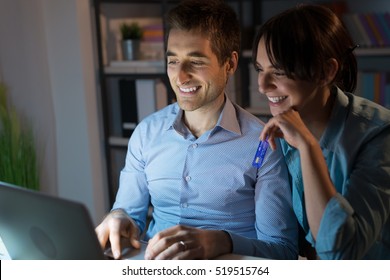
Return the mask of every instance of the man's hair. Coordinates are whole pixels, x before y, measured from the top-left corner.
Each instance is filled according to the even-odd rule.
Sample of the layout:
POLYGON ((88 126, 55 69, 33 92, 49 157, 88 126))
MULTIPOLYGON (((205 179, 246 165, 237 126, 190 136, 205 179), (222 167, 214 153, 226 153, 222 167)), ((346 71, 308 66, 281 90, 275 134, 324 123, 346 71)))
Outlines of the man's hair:
POLYGON ((259 41, 263 38, 265 43, 267 54, 271 62, 275 67, 284 71, 289 78, 318 82, 324 78, 325 69, 327 60, 331 58, 336 59, 339 65, 339 69, 333 83, 345 91, 353 92, 356 86, 357 76, 357 62, 353 52, 355 45, 346 29, 337 15, 328 8, 320 5, 300 4, 295 7, 289 9, 271 18, 261 26, 254 41, 253 50, 253 59, 255 60, 257 56, 257 50, 259 41))
POLYGON ((207 37, 210 41, 212 50, 216 55, 220 64, 221 65, 231 57, 231 53, 235 51, 239 53, 241 36, 240 31, 240 26, 235 12, 226 2, 219 0, 184 0, 168 12, 166 21, 167 25, 167 36, 169 36, 169 31, 172 29, 176 29, 188 31, 196 31, 207 37))

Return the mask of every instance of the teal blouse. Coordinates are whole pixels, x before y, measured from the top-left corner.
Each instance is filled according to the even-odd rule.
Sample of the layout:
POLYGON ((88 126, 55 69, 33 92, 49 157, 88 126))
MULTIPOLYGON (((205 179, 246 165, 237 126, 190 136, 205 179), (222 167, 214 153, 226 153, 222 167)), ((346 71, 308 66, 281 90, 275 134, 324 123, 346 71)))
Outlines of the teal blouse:
POLYGON ((305 212, 304 193, 299 154, 297 150, 281 140, 282 149, 287 163, 292 182, 293 207, 298 220, 306 234, 306 238, 316 250, 318 256, 322 259, 390 259, 390 111, 372 102, 349 93, 345 93, 338 89, 334 91, 336 99, 329 123, 320 141, 320 145, 327 164, 330 176, 337 190, 338 194, 329 201, 324 213, 316 240, 312 237, 305 212))

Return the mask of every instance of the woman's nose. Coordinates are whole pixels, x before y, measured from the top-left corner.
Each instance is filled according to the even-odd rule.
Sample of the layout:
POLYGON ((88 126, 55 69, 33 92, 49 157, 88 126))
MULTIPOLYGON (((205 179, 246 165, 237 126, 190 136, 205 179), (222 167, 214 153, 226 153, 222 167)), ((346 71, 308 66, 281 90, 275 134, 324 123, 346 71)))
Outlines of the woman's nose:
POLYGON ((269 74, 261 72, 259 73, 258 74, 258 89, 261 94, 264 94, 268 92, 276 87, 270 74, 269 74))

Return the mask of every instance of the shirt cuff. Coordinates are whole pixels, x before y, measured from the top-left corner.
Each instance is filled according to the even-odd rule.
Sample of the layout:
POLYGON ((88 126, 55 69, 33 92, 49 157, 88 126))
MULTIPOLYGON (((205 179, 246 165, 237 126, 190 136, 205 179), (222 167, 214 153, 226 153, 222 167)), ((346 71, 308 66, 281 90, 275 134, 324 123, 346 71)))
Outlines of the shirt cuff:
POLYGON ((230 236, 232 244, 232 252, 233 254, 244 255, 255 255, 252 244, 249 241, 248 243, 248 238, 242 236, 226 231, 230 236))
POLYGON ((311 244, 315 244, 317 254, 325 253, 333 251, 341 246, 343 241, 341 232, 344 230, 340 229, 346 224, 349 218, 353 215, 354 211, 348 202, 341 194, 337 193, 333 198, 331 198, 326 207, 321 220, 319 229, 317 235, 316 242, 314 239, 310 230, 306 237, 306 238, 311 244))

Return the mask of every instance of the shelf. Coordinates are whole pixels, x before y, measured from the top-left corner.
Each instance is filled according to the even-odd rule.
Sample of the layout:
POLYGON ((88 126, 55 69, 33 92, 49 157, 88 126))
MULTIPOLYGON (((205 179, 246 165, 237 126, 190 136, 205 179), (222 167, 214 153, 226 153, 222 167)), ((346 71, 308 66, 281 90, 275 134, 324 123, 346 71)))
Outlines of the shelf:
POLYGON ((114 61, 110 62, 110 66, 106 66, 104 69, 105 74, 166 74, 165 62, 161 60, 155 61, 144 61, 138 60, 140 61, 114 61))
POLYGON ((123 148, 127 148, 129 140, 129 138, 122 137, 118 137, 112 136, 110 138, 109 136, 108 142, 110 146, 115 147, 123 148))
POLYGON ((153 4, 172 3, 176 3, 179 1, 177 0, 137 0, 99 0, 95 0, 95 2, 97 2, 109 4, 149 4, 153 4))
MULTIPOLYGON (((390 47, 374 47, 370 48, 366 47, 361 47, 363 48, 356 48, 354 52, 357 57, 362 56, 390 56, 390 47)), ((247 58, 251 58, 252 54, 252 50, 243 50, 242 53, 242 57, 247 58)))
POLYGON ((390 47, 383 47, 379 48, 357 48, 355 51, 356 56, 390 56, 390 47))

